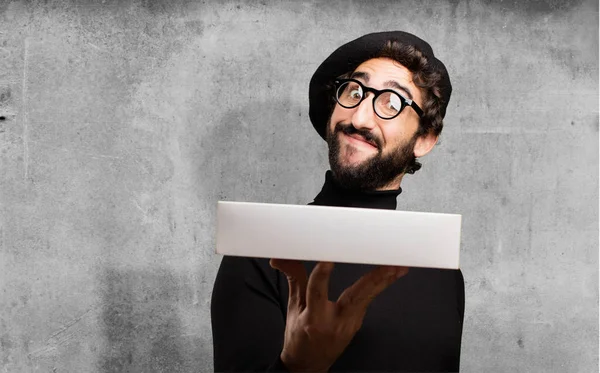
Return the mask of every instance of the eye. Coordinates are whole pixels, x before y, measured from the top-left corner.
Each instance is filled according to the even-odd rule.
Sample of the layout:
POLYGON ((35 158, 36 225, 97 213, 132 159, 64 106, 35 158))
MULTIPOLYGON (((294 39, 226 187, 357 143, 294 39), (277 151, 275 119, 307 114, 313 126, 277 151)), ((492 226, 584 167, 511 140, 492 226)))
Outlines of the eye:
POLYGON ((356 88, 350 91, 349 92, 348 94, 350 98, 356 99, 360 99, 362 96, 362 91, 359 87, 356 88))
POLYGON ((362 89, 360 85, 354 82, 347 82, 345 85, 344 90, 349 98, 357 99, 361 98, 363 93, 362 89))
POLYGON ((397 94, 387 91, 379 96, 376 102, 376 109, 379 115, 385 118, 393 117, 399 113, 402 109, 403 102, 401 98, 397 94))
POLYGON ((363 95, 363 90, 361 86, 355 82, 351 81, 347 81, 340 85, 338 89, 336 99, 343 107, 350 108, 354 107, 360 103, 362 99, 363 95))
POLYGON ((400 111, 402 107, 402 102, 399 96, 394 94, 390 94, 389 97, 387 105, 389 109, 397 111, 400 111))

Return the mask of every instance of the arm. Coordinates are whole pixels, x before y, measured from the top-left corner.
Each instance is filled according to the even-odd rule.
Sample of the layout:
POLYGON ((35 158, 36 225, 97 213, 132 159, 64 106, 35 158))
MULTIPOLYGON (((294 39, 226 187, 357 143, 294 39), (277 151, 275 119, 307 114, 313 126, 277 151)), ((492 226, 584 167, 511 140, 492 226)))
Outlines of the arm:
POLYGON ((211 317, 214 353, 214 371, 219 372, 250 371, 286 371, 280 359, 283 343, 287 304, 281 306, 278 287, 279 281, 277 272, 269 266, 268 260, 261 259, 225 256, 222 261, 214 285, 211 303, 211 317))
POLYGON ((464 323, 465 299, 465 295, 464 278, 461 270, 460 269, 456 271, 457 296, 457 301, 458 311, 460 323, 460 336, 458 350, 458 367, 457 371, 460 371, 460 361, 462 336, 462 332, 464 323))

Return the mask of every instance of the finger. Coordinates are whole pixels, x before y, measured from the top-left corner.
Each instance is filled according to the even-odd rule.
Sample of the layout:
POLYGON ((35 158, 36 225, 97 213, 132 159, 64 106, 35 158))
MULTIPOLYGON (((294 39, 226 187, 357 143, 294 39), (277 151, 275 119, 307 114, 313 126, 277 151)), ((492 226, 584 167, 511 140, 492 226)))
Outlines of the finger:
POLYGON ((293 260, 275 259, 271 259, 270 262, 271 267, 280 271, 286 275, 288 282, 289 290, 288 305, 291 305, 301 310, 306 307, 306 291, 308 278, 306 269, 301 261, 293 260))
POLYGON ((334 264, 330 262, 319 262, 313 269, 308 280, 306 296, 306 304, 308 308, 319 307, 319 305, 328 300, 329 285, 331 272, 333 272, 334 264))
POLYGON ((381 266, 364 275, 351 286, 342 293, 338 299, 337 303, 342 312, 355 313, 364 313, 371 302, 376 297, 399 278, 407 274, 409 269, 408 267, 381 266))

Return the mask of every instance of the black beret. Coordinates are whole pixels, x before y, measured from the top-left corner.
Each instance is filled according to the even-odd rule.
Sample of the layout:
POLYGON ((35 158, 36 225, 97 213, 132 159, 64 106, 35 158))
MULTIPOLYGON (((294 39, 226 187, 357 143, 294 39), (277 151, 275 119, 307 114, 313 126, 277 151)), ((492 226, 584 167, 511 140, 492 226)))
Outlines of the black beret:
POLYGON ((311 79, 309 87, 309 117, 314 127, 322 138, 325 139, 326 127, 330 114, 331 91, 327 88, 333 84, 334 79, 343 74, 353 71, 362 63, 378 55, 388 41, 396 41, 404 45, 409 45, 414 47, 424 54, 434 69, 438 71, 442 77, 440 85, 442 100, 441 115, 444 117, 452 89, 447 70, 442 62, 435 58, 431 47, 428 43, 412 34, 400 31, 392 31, 390 32, 381 32, 368 34, 343 45, 333 52, 317 69, 311 79))

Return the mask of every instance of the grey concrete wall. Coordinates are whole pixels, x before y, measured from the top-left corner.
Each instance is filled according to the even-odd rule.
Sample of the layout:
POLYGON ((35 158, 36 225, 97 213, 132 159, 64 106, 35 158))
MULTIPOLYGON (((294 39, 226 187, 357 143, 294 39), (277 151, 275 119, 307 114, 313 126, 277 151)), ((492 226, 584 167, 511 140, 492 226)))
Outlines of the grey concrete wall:
POLYGON ((325 146, 308 122, 307 86, 314 69, 336 46, 368 32, 392 29, 411 31, 429 41, 449 69, 455 87, 440 145, 424 159, 424 168, 404 181, 398 209, 463 213, 461 265, 466 279, 466 317, 461 364, 466 372, 595 372, 598 367, 598 5, 596 1, 438 1, 322 2, 284 1, 200 2, 162 1, 0 1, 0 240, 0 372, 211 371, 212 363, 209 299, 220 258, 213 253, 217 199, 298 204, 309 203, 320 188, 327 165, 325 146))

